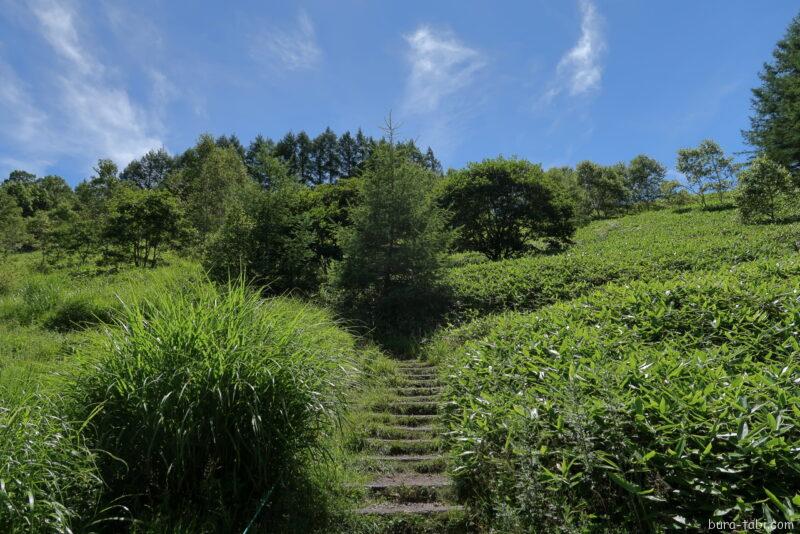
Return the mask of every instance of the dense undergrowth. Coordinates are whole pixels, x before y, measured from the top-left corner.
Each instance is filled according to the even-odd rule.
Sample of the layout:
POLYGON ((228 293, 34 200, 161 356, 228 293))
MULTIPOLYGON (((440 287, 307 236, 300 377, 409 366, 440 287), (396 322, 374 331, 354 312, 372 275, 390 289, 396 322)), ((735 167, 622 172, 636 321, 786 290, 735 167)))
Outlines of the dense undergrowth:
POLYGON ((479 515, 502 531, 568 531, 614 525, 622 531, 707 526, 707 520, 796 520, 800 504, 800 374, 797 330, 800 317, 799 260, 793 258, 780 262, 766 261, 663 281, 637 281, 609 287, 573 301, 556 304, 533 313, 509 313, 480 321, 439 337, 431 352, 447 363, 448 406, 447 415, 462 494, 479 515))

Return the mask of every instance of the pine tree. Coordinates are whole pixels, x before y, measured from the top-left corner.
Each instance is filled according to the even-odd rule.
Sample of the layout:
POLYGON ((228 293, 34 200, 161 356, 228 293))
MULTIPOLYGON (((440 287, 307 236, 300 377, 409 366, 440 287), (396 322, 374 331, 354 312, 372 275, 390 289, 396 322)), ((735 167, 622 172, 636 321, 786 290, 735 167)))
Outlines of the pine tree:
POLYGON ((420 317, 430 313, 437 287, 438 274, 444 254, 451 240, 451 235, 445 228, 445 212, 437 207, 430 194, 435 178, 434 174, 411 161, 408 152, 395 143, 395 129, 389 118, 386 128, 388 138, 376 146, 363 174, 362 203, 353 209, 351 215, 352 225, 341 232, 340 239, 344 259, 331 269, 331 286, 340 307, 381 330, 406 330, 415 328, 420 317))
POLYGON ((338 139, 335 133, 329 127, 314 139, 312 146, 313 174, 315 184, 328 183, 333 183, 339 178, 339 166, 338 139))
POLYGON ((751 130, 742 132, 746 141, 771 160, 786 167, 796 175, 800 172, 800 15, 789 24, 785 37, 778 42, 773 53, 774 63, 765 64, 759 76, 762 82, 760 87, 753 89, 752 105, 754 114, 751 118, 751 130))
POLYGON ((351 177, 355 175, 361 163, 358 152, 358 146, 356 141, 348 130, 340 136, 338 144, 339 171, 339 176, 346 178, 351 177))

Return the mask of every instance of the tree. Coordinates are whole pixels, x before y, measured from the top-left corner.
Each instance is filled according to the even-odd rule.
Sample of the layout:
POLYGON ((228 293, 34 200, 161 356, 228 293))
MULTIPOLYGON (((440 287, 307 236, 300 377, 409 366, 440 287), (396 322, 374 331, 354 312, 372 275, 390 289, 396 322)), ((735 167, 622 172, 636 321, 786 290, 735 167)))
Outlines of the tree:
POLYGON ((249 177, 243 159, 235 149, 219 147, 209 135, 202 135, 195 147, 188 150, 180 157, 181 167, 170 175, 166 187, 181 199, 189 223, 202 237, 213 232, 221 226, 226 218, 227 211, 255 186, 249 177))
POLYGON ((631 161, 626 170, 625 179, 625 184, 627 188, 632 202, 637 203, 649 204, 657 200, 661 194, 661 185, 665 179, 666 175, 666 168, 656 160, 642 154, 637 156, 631 161))
POLYGON ((356 139, 351 134, 348 130, 340 136, 338 145, 339 175, 344 178, 355 176, 361 165, 362 161, 360 157, 356 139))
POLYGON ((183 215, 177 200, 168 191, 119 188, 111 200, 108 218, 103 234, 103 239, 112 246, 110 254, 116 259, 130 261, 137 266, 156 267, 159 251, 179 241, 182 228, 183 215))
POLYGON ((250 175, 256 182, 265 186, 269 183, 269 177, 260 172, 264 169, 259 167, 264 163, 265 158, 269 157, 280 161, 276 153, 276 145, 271 139, 266 138, 259 134, 250 144, 245 155, 245 164, 250 175))
POLYGON ((606 217, 617 211, 625 204, 628 193, 625 183, 626 170, 623 163, 611 166, 603 166, 587 160, 579 163, 576 169, 578 181, 585 191, 589 206, 589 211, 597 216, 606 217))
POLYGON ((783 39, 778 42, 773 52, 773 63, 765 63, 759 75, 762 83, 760 87, 753 89, 751 126, 749 131, 743 131, 745 140, 773 161, 787 168, 796 176, 800 170, 800 15, 792 20, 783 39))
POLYGON ((313 184, 329 183, 333 183, 338 179, 340 166, 338 139, 335 133, 328 127, 319 135, 313 141, 312 146, 313 184))
POLYGON ((736 167, 732 158, 726 157, 721 147, 714 140, 706 139, 694 148, 679 148, 676 167, 678 171, 686 176, 689 186, 695 194, 700 194, 702 206, 707 207, 705 194, 709 191, 718 192, 721 202, 724 198, 724 192, 732 187, 736 167))
POLYGON ((205 249, 204 263, 210 275, 217 280, 224 281, 242 276, 250 281, 266 285, 270 292, 278 294, 297 289, 308 292, 316 288, 318 279, 318 265, 313 260, 314 254, 312 248, 313 237, 308 216, 303 210, 302 195, 304 188, 293 179, 275 183, 269 191, 261 191, 251 196, 242 204, 234 207, 228 214, 224 224, 210 238, 205 249))
POLYGON ((793 186, 791 174, 786 168, 763 155, 755 159, 748 168, 739 174, 738 205, 742 219, 746 222, 756 222, 765 218, 770 222, 776 222, 790 204, 790 199, 795 192, 793 186))
POLYGON ((432 309, 439 302, 435 297, 440 267, 452 235, 446 228, 445 212, 437 206, 430 193, 436 175, 410 161, 410 154, 395 143, 395 131, 390 118, 387 122, 388 139, 377 145, 362 175, 362 203, 351 210, 352 225, 340 231, 340 244, 343 254, 342 260, 333 264, 330 273, 330 288, 337 307, 381 330, 406 331, 416 328, 421 318, 431 319, 432 309))
POLYGON ((151 150, 139 159, 134 160, 129 163, 120 175, 121 180, 133 184, 143 189, 154 189, 159 187, 164 181, 173 168, 174 164, 174 160, 164 148, 156 150, 151 150))
POLYGON ((511 257, 529 250, 536 240, 545 239, 552 244, 562 244, 569 241, 575 230, 575 206, 566 189, 561 183, 545 175, 540 166, 524 160, 500 158, 471 164, 464 170, 451 173, 439 185, 437 194, 440 205, 452 213, 451 224, 460 230, 456 243, 461 250, 475 250, 483 253, 492 260, 511 257))
POLYGON ((30 217, 35 212, 34 203, 35 199, 34 190, 36 179, 36 175, 22 170, 15 170, 10 173, 8 178, 2 184, 2 190, 14 199, 22 211, 23 217, 30 217))
POLYGON ((246 150, 236 135, 234 134, 229 136, 223 135, 218 137, 214 143, 219 147, 225 149, 230 149, 234 152, 244 161, 246 157, 246 150))
POLYGON ((24 220, 22 216, 22 210, 18 205, 15 199, 0 188, 0 257, 18 250, 24 242, 26 233, 24 220))

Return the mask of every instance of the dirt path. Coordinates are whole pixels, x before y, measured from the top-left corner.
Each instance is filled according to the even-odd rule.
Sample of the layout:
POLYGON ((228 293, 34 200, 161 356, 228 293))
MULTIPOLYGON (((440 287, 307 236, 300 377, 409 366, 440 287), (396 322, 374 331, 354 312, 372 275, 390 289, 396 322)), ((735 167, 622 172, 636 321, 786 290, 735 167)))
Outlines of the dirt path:
POLYGON ((368 406, 370 420, 366 445, 362 453, 362 459, 372 475, 366 485, 366 500, 357 513, 367 516, 380 517, 393 527, 388 531, 395 531, 402 523, 404 532, 438 532, 459 531, 462 515, 460 506, 454 504, 452 482, 445 472, 447 463, 441 449, 440 435, 441 429, 438 424, 438 402, 441 389, 435 368, 428 363, 414 360, 401 362, 402 381, 381 399, 373 402, 368 406))

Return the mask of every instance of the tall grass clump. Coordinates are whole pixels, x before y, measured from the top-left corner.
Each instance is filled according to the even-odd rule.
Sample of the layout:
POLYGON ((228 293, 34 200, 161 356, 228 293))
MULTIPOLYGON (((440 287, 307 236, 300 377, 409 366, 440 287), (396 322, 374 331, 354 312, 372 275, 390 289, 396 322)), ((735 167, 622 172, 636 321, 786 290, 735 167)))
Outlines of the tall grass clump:
POLYGON ((594 530, 613 526, 623 532, 708 528, 708 521, 791 521, 800 526, 800 348, 798 341, 800 260, 764 261, 723 271, 692 275, 669 281, 634 282, 624 286, 610 286, 575 301, 560 303, 530 314, 508 313, 457 332, 454 345, 443 336, 436 352, 446 367, 447 418, 460 490, 472 509, 503 532, 594 530), (477 338, 462 342, 471 332, 477 338))
POLYGON ((12 408, 0 405, 0 532, 64 533, 79 531, 97 524, 96 518, 102 516, 98 509, 103 487, 96 464, 96 454, 87 447, 80 435, 80 428, 57 413, 49 402, 39 396, 17 399, 18 405, 12 408))
POLYGON ((202 509, 217 515, 224 529, 232 529, 257 512, 260 499, 268 503, 282 492, 274 487, 281 481, 303 478, 310 454, 324 455, 327 436, 340 415, 349 380, 353 372, 354 342, 352 336, 333 325, 325 312, 291 299, 264 300, 238 283, 220 289, 206 282, 184 290, 164 294, 123 308, 120 327, 110 330, 107 341, 96 346, 88 358, 95 363, 74 384, 75 405, 82 415, 88 410, 99 410, 88 429, 93 446, 106 452, 101 465, 104 479, 117 497, 127 497, 131 508, 141 511, 143 506, 165 510, 202 509))

